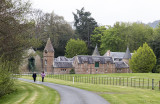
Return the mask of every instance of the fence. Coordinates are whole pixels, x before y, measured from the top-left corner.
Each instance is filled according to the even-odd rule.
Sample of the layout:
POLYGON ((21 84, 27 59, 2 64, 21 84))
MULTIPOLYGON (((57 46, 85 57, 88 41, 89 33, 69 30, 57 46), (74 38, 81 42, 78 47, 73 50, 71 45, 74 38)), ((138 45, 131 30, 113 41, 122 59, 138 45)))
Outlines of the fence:
MULTIPOLYGON (((88 75, 83 75, 69 74, 65 74, 55 75, 51 73, 46 73, 46 77, 51 78, 58 79, 62 80, 75 82, 80 83, 98 84, 107 85, 108 85, 125 86, 138 88, 142 88, 156 90, 160 90, 160 83, 159 79, 144 78, 140 78, 126 77, 107 77, 107 74, 106 76, 88 75)), ((22 74, 19 76, 23 75, 28 76, 32 76, 32 73, 24 73, 26 74, 22 74)), ((38 73, 37 76, 40 76, 40 73, 38 73)))

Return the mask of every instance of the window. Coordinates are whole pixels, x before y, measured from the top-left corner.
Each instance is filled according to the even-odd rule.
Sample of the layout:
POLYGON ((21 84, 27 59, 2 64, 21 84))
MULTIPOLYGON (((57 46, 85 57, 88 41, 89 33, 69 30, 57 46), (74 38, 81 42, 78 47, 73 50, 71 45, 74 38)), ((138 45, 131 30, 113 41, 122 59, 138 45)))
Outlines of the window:
POLYGON ((86 72, 88 72, 88 69, 86 69, 86 72))
POLYGON ((45 65, 47 65, 47 60, 45 60, 45 65))
POLYGON ((97 72, 98 72, 97 68, 96 71, 97 72))
POLYGON ((67 70, 65 69, 61 69, 61 71, 65 72, 67 70))
POLYGON ((46 55, 48 52, 48 50, 45 50, 46 55))
POLYGON ((99 62, 95 62, 95 67, 99 67, 99 62))
POLYGON ((107 72, 107 69, 105 69, 105 72, 107 72))

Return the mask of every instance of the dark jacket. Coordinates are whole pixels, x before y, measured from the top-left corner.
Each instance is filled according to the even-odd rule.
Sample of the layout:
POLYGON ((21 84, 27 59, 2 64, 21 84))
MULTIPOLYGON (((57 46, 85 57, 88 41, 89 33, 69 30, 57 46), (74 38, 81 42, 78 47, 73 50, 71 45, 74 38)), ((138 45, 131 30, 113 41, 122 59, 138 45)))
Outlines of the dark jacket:
POLYGON ((33 73, 32 77, 35 78, 37 77, 36 73, 33 73))

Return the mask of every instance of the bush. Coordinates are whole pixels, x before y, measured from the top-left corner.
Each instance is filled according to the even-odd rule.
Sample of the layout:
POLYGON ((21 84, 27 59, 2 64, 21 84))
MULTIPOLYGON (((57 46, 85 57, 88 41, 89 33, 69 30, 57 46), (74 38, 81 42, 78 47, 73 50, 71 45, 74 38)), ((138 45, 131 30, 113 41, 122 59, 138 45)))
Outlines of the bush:
POLYGON ((73 69, 71 69, 70 72, 70 74, 75 74, 75 70, 73 69))
POLYGON ((14 80, 16 80, 12 77, 14 77, 13 74, 12 74, 10 69, 13 68, 10 66, 12 65, 8 63, 4 63, 0 62, 0 97, 6 94, 11 93, 14 89, 14 80))
POLYGON ((156 63, 156 57, 153 51, 148 45, 149 44, 145 43, 144 42, 143 47, 139 47, 137 51, 136 50, 132 56, 131 60, 129 60, 130 70, 131 68, 133 72, 144 73, 146 73, 151 72, 154 67, 156 63))

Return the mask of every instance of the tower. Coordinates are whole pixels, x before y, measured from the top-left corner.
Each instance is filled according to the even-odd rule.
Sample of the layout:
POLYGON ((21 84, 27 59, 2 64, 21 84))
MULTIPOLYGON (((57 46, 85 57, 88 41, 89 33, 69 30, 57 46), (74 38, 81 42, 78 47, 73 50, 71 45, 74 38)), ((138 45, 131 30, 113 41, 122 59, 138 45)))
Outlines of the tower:
POLYGON ((54 49, 51 42, 50 38, 49 37, 47 43, 43 52, 43 70, 46 72, 53 72, 53 68, 54 58, 54 49))
POLYGON ((129 49, 128 46, 125 54, 122 60, 123 61, 127 64, 129 64, 129 59, 131 59, 131 54, 129 49))
POLYGON ((100 56, 97 46, 97 44, 92 55, 93 56, 100 56))

